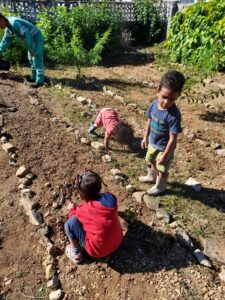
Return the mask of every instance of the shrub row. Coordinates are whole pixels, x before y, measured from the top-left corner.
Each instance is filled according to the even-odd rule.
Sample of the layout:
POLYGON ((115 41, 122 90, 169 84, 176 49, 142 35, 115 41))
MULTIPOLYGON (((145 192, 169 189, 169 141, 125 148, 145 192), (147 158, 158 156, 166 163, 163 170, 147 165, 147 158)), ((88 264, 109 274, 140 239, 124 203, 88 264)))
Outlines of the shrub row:
POLYGON ((171 57, 173 61, 186 64, 193 65, 209 74, 213 71, 219 70, 225 67, 225 0, 212 0, 206 3, 199 2, 189 7, 183 12, 177 13, 173 18, 167 42, 167 46, 171 57))

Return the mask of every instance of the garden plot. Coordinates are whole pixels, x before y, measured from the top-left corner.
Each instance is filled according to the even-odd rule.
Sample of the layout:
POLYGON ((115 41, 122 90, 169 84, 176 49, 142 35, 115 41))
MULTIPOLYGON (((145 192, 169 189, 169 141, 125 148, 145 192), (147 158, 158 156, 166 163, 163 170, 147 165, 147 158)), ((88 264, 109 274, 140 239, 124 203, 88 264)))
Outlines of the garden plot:
MULTIPOLYGON (((0 155, 2 168, 1 179, 1 254, 1 290, 4 299, 47 298, 53 289, 62 289, 64 299, 180 299, 223 299, 225 295, 224 285, 219 277, 221 263, 212 258, 213 268, 201 266, 193 255, 193 250, 201 247, 200 242, 204 237, 216 235, 224 238, 224 184, 225 176, 224 158, 217 153, 217 148, 225 148, 223 135, 224 129, 224 100, 219 97, 215 103, 211 98, 211 107, 207 107, 202 103, 190 103, 184 99, 177 102, 182 109, 184 130, 179 139, 176 155, 171 172, 169 192, 154 202, 154 208, 143 196, 137 201, 126 187, 131 184, 137 191, 145 191, 148 186, 137 182, 137 178, 145 171, 144 156, 139 147, 145 121, 143 113, 156 94, 156 87, 161 75, 151 63, 133 66, 128 64, 109 68, 98 67, 86 70, 86 81, 79 84, 75 83, 73 69, 47 70, 47 74, 50 78, 48 87, 34 91, 21 82, 21 76, 9 75, 0 76, 1 94, 1 114, 3 118, 3 129, 8 135, 9 142, 17 149, 19 167, 9 165, 10 154, 1 149, 0 155), (109 191, 117 195, 119 202, 119 210, 125 236, 123 244, 113 255, 101 260, 96 260, 86 257, 83 265, 75 266, 63 255, 67 241, 64 234, 63 224, 67 218, 66 203, 70 185, 75 174, 83 171, 87 167, 102 175, 109 191), (88 125, 95 116, 99 109, 106 106, 116 108, 121 116, 133 125, 136 133, 136 143, 132 152, 125 151, 113 141, 107 154, 104 150, 91 147, 92 140, 86 132, 88 125), (56 287, 47 288, 46 268, 43 264, 48 256, 47 247, 39 242, 45 233, 36 234, 38 226, 30 224, 28 216, 19 204, 20 197, 19 184, 16 172, 21 165, 28 167, 36 176, 29 188, 35 193, 34 200, 37 204, 36 210, 42 215, 44 224, 49 226, 47 237, 56 248, 54 255, 55 274, 61 283, 56 287), (176 227, 182 228, 191 239, 193 246, 189 247, 185 246, 176 235, 176 227), (197 192, 184 184, 190 176, 201 184, 202 190, 197 192), (126 182, 119 182, 110 169, 118 169, 127 176, 126 182), (158 205, 172 217, 161 217, 155 212, 158 205), (76 97, 84 97, 87 101, 80 103, 76 97), (103 162, 104 155, 109 155, 111 160, 103 162), (87 139, 88 143, 81 143, 82 138, 87 139)), ((224 74, 218 74, 209 85, 198 90, 199 94, 207 93, 207 89, 218 83, 225 84, 224 74)))

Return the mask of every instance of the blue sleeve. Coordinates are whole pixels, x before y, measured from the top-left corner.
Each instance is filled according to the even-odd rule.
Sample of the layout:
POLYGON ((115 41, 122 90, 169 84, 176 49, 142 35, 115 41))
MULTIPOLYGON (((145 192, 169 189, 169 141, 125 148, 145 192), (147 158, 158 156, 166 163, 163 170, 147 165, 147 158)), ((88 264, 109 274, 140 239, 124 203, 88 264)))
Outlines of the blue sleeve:
POLYGON ((156 101, 152 102, 147 111, 146 110, 146 114, 147 118, 151 120, 151 115, 152 109, 154 105, 154 102, 156 101))
POLYGON ((0 54, 1 54, 9 47, 13 40, 13 33, 7 28, 6 27, 5 32, 0 44, 0 54))
POLYGON ((168 122, 169 124, 169 132, 172 133, 176 134, 181 133, 181 115, 179 114, 176 115, 178 116, 170 118, 168 122))
POLYGON ((109 193, 104 193, 102 194, 101 194, 98 200, 102 205, 108 208, 115 208, 117 204, 117 200, 115 196, 113 194, 109 193))

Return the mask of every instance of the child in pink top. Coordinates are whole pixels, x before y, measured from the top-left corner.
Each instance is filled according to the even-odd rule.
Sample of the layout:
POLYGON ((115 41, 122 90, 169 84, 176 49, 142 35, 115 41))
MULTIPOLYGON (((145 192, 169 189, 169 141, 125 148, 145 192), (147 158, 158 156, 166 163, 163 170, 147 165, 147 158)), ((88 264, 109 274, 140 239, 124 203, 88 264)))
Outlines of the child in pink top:
POLYGON ((130 145, 133 139, 133 130, 131 126, 126 122, 119 120, 117 113, 114 109, 110 108, 103 108, 98 114, 94 124, 93 124, 88 128, 88 132, 94 137, 98 137, 98 136, 95 131, 98 127, 104 127, 105 129, 105 133, 104 144, 107 149, 109 146, 109 140, 112 136, 115 137, 118 142, 125 145, 130 145))

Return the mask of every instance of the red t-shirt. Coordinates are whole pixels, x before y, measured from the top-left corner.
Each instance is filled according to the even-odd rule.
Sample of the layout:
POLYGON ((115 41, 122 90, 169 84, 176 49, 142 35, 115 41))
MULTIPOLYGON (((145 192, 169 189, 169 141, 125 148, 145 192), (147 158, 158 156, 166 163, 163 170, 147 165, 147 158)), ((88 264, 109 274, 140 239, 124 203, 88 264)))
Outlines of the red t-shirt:
POLYGON ((104 193, 100 195, 99 200, 93 200, 86 203, 82 204, 75 209, 70 209, 69 214, 70 217, 75 215, 82 224, 85 232, 85 248, 88 253, 93 257, 100 258, 108 255, 115 251, 119 246, 123 240, 123 236, 121 226, 118 217, 118 209, 116 197, 109 193, 104 193))

